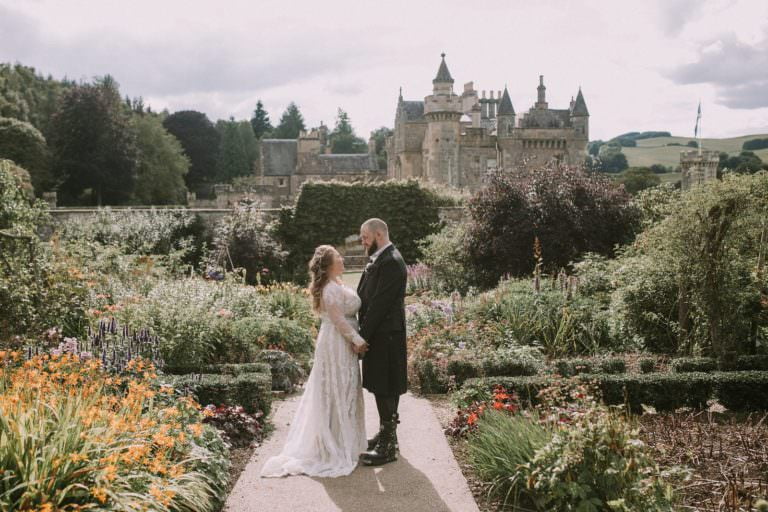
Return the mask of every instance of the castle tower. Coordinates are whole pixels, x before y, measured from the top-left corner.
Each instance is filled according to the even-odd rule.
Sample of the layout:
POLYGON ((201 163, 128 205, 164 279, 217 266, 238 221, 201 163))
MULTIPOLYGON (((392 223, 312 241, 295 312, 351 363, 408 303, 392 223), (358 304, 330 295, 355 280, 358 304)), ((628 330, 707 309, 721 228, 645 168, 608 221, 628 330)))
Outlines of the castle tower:
POLYGON ((497 117, 497 134, 499 137, 510 136, 514 129, 516 116, 506 85, 505 87, 499 105, 497 117))
POLYGON ((703 183, 717 179, 717 170, 719 162, 719 153, 715 151, 690 150, 681 152, 680 161, 682 175, 681 186, 682 190, 689 190, 694 187, 703 183))
POLYGON ((571 123, 575 130, 585 138, 588 139, 589 127, 589 113, 580 87, 576 99, 576 100, 572 102, 570 118, 571 118, 571 123))
POLYGON ((453 85, 454 81, 448 69, 443 52, 441 62, 436 76, 433 80, 433 94, 425 98, 424 107, 424 116, 427 122, 427 126, 422 146, 423 158, 423 171, 426 178, 433 182, 456 186, 460 186, 462 181, 459 175, 459 156, 460 120, 463 114, 461 98, 453 92, 453 85))
POLYGON ((537 100, 535 107, 537 109, 548 109, 548 104, 545 96, 546 92, 546 88, 543 82, 543 75, 540 75, 540 82, 537 88, 538 95, 537 100))

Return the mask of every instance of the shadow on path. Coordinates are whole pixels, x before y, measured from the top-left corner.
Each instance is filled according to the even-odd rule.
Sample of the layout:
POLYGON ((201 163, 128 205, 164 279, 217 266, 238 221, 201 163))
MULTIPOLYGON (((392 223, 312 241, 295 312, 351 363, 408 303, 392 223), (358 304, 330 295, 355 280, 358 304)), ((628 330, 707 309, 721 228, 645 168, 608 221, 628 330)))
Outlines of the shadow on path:
POLYGON ((349 476, 334 478, 313 478, 313 480, 322 484, 329 497, 342 512, 415 511, 450 512, 450 508, 443 500, 427 476, 410 464, 406 458, 400 455, 397 461, 378 467, 370 467, 359 465, 349 476))

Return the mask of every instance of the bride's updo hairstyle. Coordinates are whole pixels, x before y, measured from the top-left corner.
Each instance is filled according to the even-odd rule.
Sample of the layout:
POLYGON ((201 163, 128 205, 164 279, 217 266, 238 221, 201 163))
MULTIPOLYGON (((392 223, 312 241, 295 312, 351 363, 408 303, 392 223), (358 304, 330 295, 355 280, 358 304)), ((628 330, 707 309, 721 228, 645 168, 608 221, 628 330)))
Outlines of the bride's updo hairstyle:
POLYGON ((309 291, 312 298, 312 307, 315 312, 319 314, 321 307, 321 301, 323 290, 329 279, 328 271, 334 262, 334 258, 337 253, 336 249, 330 245, 322 245, 317 247, 309 263, 309 272, 310 278, 309 291))

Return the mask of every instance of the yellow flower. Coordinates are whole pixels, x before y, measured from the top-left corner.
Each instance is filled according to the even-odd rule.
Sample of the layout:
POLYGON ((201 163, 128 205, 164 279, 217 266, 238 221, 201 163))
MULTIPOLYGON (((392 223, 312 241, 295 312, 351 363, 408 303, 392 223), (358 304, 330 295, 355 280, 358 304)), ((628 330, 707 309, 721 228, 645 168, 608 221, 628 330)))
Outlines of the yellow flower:
POLYGON ((203 431, 203 425, 200 423, 196 423, 189 426, 190 430, 193 434, 195 437, 199 437, 202 435, 203 431))

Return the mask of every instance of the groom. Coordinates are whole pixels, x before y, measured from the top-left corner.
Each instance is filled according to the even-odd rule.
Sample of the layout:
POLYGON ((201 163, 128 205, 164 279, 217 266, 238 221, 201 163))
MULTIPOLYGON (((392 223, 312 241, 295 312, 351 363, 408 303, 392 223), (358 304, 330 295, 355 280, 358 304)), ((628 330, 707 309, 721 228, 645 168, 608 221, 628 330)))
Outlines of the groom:
POLYGON ((373 217, 362 224, 359 236, 369 258, 357 289, 362 302, 359 312, 360 335, 369 344, 363 360, 363 387, 374 394, 380 419, 380 429, 378 434, 368 442, 368 451, 360 455, 364 465, 380 465, 396 460, 398 447, 396 433, 399 417, 397 412, 400 395, 407 391, 406 329, 404 300, 407 276, 405 263, 399 252, 390 241, 386 222, 373 217))

